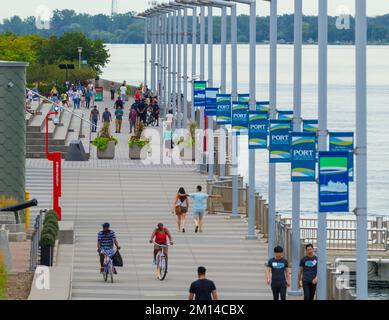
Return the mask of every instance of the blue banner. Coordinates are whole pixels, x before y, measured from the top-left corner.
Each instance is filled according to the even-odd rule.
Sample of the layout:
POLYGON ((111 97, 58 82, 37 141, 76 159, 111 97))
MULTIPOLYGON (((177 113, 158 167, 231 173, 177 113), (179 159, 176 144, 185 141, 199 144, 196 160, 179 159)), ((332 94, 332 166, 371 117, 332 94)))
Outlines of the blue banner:
POLYGON ((206 104, 206 85, 207 85, 206 81, 194 81, 194 100, 193 107, 201 107, 205 108, 206 104))
POLYGON ((268 101, 260 101, 258 102, 257 100, 256 105, 256 109, 257 111, 268 112, 270 111, 270 102, 268 101))
POLYGON ((269 160, 271 163, 286 162, 290 162, 290 157, 291 145, 290 132, 292 129, 292 122, 289 120, 270 120, 270 126, 269 155, 269 160))
POLYGON ((349 163, 348 161, 349 169, 349 181, 353 181, 354 173, 353 175, 354 159, 354 133, 352 132, 339 132, 337 133, 330 133, 329 136, 329 150, 332 151, 348 151, 349 153, 349 163))
POLYGON ((245 102, 232 102, 232 128, 233 130, 242 131, 246 131, 248 128, 248 110, 249 108, 247 103, 245 102))
POLYGON ((249 105, 250 99, 250 95, 248 94, 239 94, 238 97, 238 102, 243 103, 247 103, 245 104, 249 105))
POLYGON ((216 117, 217 125, 230 125, 231 123, 231 118, 232 120, 231 114, 232 110, 231 109, 231 95, 229 94, 218 94, 217 97, 217 104, 216 117))
POLYGON ((318 132, 318 120, 303 120, 303 132, 313 133, 317 134, 318 132))
POLYGON ((267 149, 268 125, 269 121, 268 117, 269 117, 267 112, 259 111, 249 111, 249 149, 267 149))
POLYGON ((295 132, 291 132, 291 181, 295 182, 304 181, 315 181, 316 175, 316 133, 295 132))
POLYGON ((349 154, 348 151, 319 151, 319 212, 349 212, 349 188, 348 165, 349 154))
POLYGON ((278 120, 293 120, 293 111, 278 111, 278 120))
POLYGON ((206 100, 205 115, 208 116, 216 116, 217 102, 217 97, 219 90, 218 88, 206 88, 206 100))

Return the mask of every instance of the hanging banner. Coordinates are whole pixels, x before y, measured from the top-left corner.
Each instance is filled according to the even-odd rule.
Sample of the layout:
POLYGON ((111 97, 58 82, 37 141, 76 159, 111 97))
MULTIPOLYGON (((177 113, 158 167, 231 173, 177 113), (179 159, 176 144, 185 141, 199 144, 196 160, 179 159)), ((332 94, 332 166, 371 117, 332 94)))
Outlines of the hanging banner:
POLYGON ((239 94, 238 97, 238 102, 243 103, 247 103, 245 104, 249 105, 250 99, 250 95, 248 94, 239 94))
POLYGON ((268 101, 260 101, 258 102, 257 100, 256 105, 256 109, 257 111, 268 112, 270 111, 270 102, 268 101))
POLYGON ((349 186, 348 167, 349 151, 319 151, 319 212, 349 212, 349 186))
POLYGON ((291 145, 290 132, 292 129, 292 122, 289 120, 270 120, 270 126, 269 155, 269 161, 272 163, 279 163, 290 162, 290 155, 291 145))
POLYGON ((217 104, 216 117, 217 125, 230 125, 231 123, 231 111, 232 113, 231 106, 231 95, 229 94, 218 94, 217 97, 217 104))
POLYGON ((313 133, 317 134, 318 132, 318 120, 303 120, 303 132, 313 133))
POLYGON ((205 108, 206 104, 206 81, 194 81, 194 100, 193 107, 201 107, 205 108))
POLYGON ((249 149, 267 149, 268 127, 268 113, 261 111, 249 111, 249 149))
POLYGON ((316 175, 316 133, 292 132, 291 135, 291 182, 308 181, 315 181, 316 175))
POLYGON ((248 111, 249 107, 247 103, 245 102, 233 102, 232 105, 232 128, 233 130, 242 131, 246 131, 248 128, 248 111))
POLYGON ((278 120, 293 120, 293 111, 277 111, 278 113, 278 120))
POLYGON ((354 133, 352 132, 339 132, 337 133, 330 133, 329 136, 329 150, 332 151, 348 151, 349 153, 349 159, 348 163, 349 167, 349 181, 353 181, 354 173, 353 174, 354 160, 354 133))
POLYGON ((217 102, 217 97, 219 90, 218 88, 206 88, 206 100, 205 115, 208 116, 216 116, 217 102))
POLYGON ((104 89, 101 87, 96 87, 95 90, 96 90, 95 101, 97 101, 102 102, 104 99, 104 89))

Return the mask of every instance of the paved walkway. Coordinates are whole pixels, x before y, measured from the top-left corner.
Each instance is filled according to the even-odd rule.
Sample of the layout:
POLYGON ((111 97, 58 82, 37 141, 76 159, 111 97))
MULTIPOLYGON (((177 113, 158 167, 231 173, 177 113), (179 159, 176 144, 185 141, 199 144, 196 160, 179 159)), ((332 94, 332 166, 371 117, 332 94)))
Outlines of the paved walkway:
MULTIPOLYGON (((158 165, 148 166, 128 159, 128 122, 123 121, 123 133, 119 137, 121 150, 115 160, 95 160, 93 152, 91 161, 82 163, 63 163, 63 191, 61 201, 64 220, 74 220, 76 238, 74 258, 72 293, 72 299, 186 299, 190 283, 197 278, 196 272, 198 265, 204 265, 208 270, 208 277, 215 281, 221 299, 271 299, 271 293, 265 282, 265 264, 267 247, 261 240, 246 240, 247 224, 244 219, 232 220, 223 215, 207 215, 203 234, 195 234, 192 219, 188 214, 187 233, 178 233, 174 217, 170 212, 175 192, 182 186, 189 192, 193 192, 199 183, 205 187, 206 177, 196 173, 194 165, 158 165), (113 284, 105 283, 99 273, 98 256, 96 250, 96 237, 102 223, 107 221, 111 223, 112 229, 116 231, 121 246, 125 267, 120 269, 113 284), (159 221, 163 221, 173 234, 175 245, 169 249, 169 272, 165 281, 161 282, 155 278, 155 268, 152 264, 152 246, 148 242, 151 232, 159 221)), ((50 189, 51 177, 51 166, 42 160, 29 160, 27 164, 28 186, 31 196, 39 198, 50 189)), ((46 206, 50 200, 46 195, 41 203, 46 206)))

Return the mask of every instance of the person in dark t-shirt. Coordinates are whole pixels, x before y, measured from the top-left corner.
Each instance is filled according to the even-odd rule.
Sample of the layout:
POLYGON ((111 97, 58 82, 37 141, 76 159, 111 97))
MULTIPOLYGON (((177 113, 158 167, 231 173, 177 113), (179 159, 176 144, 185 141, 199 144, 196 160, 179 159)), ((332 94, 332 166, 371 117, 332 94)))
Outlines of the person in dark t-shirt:
POLYGON ((218 300, 218 296, 217 292, 216 287, 213 281, 206 279, 206 271, 205 267, 198 267, 198 280, 193 282, 190 287, 189 292, 189 300, 218 300))
POLYGON ((312 244, 306 244, 306 256, 302 258, 300 262, 299 281, 299 288, 303 287, 304 295, 304 300, 314 300, 316 290, 317 282, 317 269, 318 259, 316 255, 314 255, 314 249, 312 244))
POLYGON ((267 284, 271 286, 272 291, 274 300, 286 300, 286 293, 287 289, 290 285, 290 274, 288 268, 288 261, 284 257, 283 252, 283 248, 280 246, 276 246, 274 249, 274 257, 269 260, 267 264, 267 269, 266 276, 267 284))

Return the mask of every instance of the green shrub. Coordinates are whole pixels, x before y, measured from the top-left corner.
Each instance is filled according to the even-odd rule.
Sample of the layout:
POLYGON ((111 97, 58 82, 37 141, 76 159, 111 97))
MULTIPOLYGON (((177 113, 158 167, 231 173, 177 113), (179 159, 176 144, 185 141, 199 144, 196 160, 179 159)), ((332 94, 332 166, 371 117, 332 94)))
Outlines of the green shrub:
POLYGON ((49 224, 54 226, 58 231, 59 229, 58 219, 57 221, 56 218, 55 218, 51 216, 47 217, 46 217, 43 224, 43 228, 45 228, 45 226, 49 224))
POLYGON ((51 216, 54 217, 58 222, 58 217, 56 212, 53 210, 49 210, 46 214, 45 218, 46 216, 46 218, 50 216, 51 218, 51 216))
POLYGON ((113 141, 117 146, 118 140, 118 139, 112 136, 110 132, 110 130, 109 123, 105 123, 101 130, 100 131, 98 136, 92 141, 92 145, 96 146, 100 151, 105 151, 108 147, 108 142, 113 141))
POLYGON ((45 247, 49 246, 50 247, 54 247, 55 243, 55 239, 51 234, 47 233, 42 233, 41 238, 39 244, 41 247, 45 247))
POLYGON ((54 224, 48 223, 44 226, 44 227, 41 234, 48 234, 52 235, 56 240, 58 235, 58 230, 55 226, 54 224))

